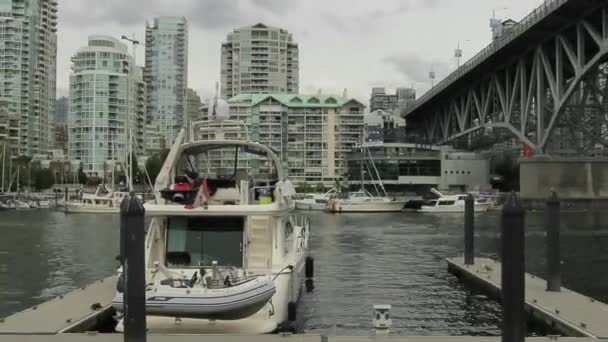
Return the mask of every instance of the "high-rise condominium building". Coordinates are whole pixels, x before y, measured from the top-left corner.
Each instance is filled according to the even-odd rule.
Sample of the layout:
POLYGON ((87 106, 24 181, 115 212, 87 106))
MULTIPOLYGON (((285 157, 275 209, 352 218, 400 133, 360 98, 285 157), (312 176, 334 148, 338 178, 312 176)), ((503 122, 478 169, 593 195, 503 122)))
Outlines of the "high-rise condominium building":
POLYGON ((293 39, 291 34, 284 29, 272 27, 259 23, 255 25, 236 29, 228 35, 221 49, 221 95, 225 100, 239 94, 299 93, 299 54, 298 45, 293 39))
POLYGON ((19 115, 19 153, 31 156, 46 154, 49 146, 49 121, 54 111, 56 86, 57 14, 57 0, 0 0, 0 79, 0 96, 3 100, 4 112, 19 115))
POLYGON ((186 100, 188 60, 188 33, 187 22, 184 17, 157 17, 147 24, 146 33, 145 77, 148 94, 148 104, 146 122, 149 126, 159 131, 167 148, 172 143, 180 129, 187 125, 186 100))
POLYGON ((370 111, 382 110, 392 112, 397 112, 405 108, 415 101, 416 97, 415 89, 411 88, 397 88, 395 94, 388 94, 383 87, 372 88, 370 100, 370 111))
POLYGON ((202 120, 202 114, 201 110, 202 104, 200 96, 193 89, 187 88, 187 116, 188 122, 194 121, 198 121, 202 120))
MULTIPOLYGON (((363 117, 364 105, 354 99, 330 95, 274 94, 263 95, 259 94, 241 94, 232 98, 228 101, 230 108, 230 118, 245 122, 248 127, 250 139, 273 148, 279 155, 292 181, 297 184, 301 183, 333 185, 336 179, 343 179, 347 172, 346 156, 360 141, 364 125, 363 117)), ((214 154, 213 166, 221 169, 224 164, 227 173, 231 175, 234 155, 229 152, 223 152, 221 156, 214 154)), ((224 136, 229 139, 239 138, 235 132, 224 136)), ((256 170, 262 173, 269 170, 256 170)))
POLYGON ((68 127, 68 152, 70 159, 80 160, 84 172, 90 176, 103 177, 105 172, 110 172, 108 165, 114 165, 114 161, 125 162, 128 140, 128 132, 131 132, 133 151, 140 154, 144 151, 144 137, 145 88, 142 68, 135 65, 133 59, 128 53, 127 46, 113 37, 94 35, 89 37, 87 46, 79 49, 72 58, 72 73, 70 77, 68 127))

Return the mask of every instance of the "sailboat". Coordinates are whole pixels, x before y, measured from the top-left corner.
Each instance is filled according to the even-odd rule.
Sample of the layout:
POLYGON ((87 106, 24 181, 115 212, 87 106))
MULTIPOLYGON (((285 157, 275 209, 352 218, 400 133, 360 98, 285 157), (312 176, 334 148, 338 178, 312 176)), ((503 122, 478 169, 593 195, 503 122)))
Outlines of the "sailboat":
MULTIPOLYGON (((145 214, 152 218, 145 241, 146 285, 145 299, 148 331, 152 333, 203 334, 252 334, 273 332, 295 314, 295 305, 300 295, 310 230, 308 219, 294 214, 295 206, 292 196, 296 193, 284 170, 279 157, 271 148, 248 139, 228 138, 228 134, 245 127, 229 120, 192 122, 189 138, 182 129, 171 148, 156 180, 154 200, 144 204, 145 214), (218 163, 215 156, 235 155, 218 163), (196 134, 202 131, 209 135, 200 139, 196 134)), ((119 291, 113 301, 113 307, 121 314, 123 310, 123 293, 119 291)), ((115 329, 120 332, 125 328, 121 319, 115 329)))
POLYGON ((360 163, 361 187, 359 191, 351 192, 342 192, 333 197, 327 204, 330 212, 400 212, 404 207, 406 202, 388 198, 387 194, 370 152, 362 142, 361 147, 362 158, 360 163), (366 150, 368 153, 370 162, 377 178, 379 187, 377 187, 373 179, 371 169, 369 173, 372 179, 372 183, 379 196, 375 196, 365 189, 364 182, 364 163, 367 167, 366 160, 366 150))
MULTIPOLYGON (((78 201, 70 201, 65 203, 64 209, 66 213, 97 213, 118 214, 120 211, 120 206, 124 198, 128 195, 130 190, 133 189, 132 182, 132 137, 129 129, 127 148, 127 155, 125 159, 127 174, 126 173, 128 188, 124 191, 116 191, 104 184, 100 184, 96 189, 95 193, 91 194, 82 194, 82 198, 78 201)), ((114 185, 114 167, 113 165, 112 176, 112 185, 114 185)), ((112 150, 112 160, 114 160, 114 147, 112 150)))

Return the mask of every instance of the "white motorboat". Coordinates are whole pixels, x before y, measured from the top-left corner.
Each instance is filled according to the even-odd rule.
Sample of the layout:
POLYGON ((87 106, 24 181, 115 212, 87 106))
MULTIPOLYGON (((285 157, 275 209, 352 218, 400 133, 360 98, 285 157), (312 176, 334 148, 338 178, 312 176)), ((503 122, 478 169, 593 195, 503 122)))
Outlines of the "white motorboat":
POLYGON ((39 207, 39 206, 38 202, 32 200, 31 199, 28 203, 29 208, 34 209, 40 208, 39 207))
POLYGON ((30 205, 27 203, 19 200, 15 200, 14 202, 15 206, 15 209, 20 210, 26 209, 30 209, 30 205))
MULTIPOLYGON (((438 199, 429 201, 428 203, 422 205, 421 209, 417 210, 420 212, 433 213, 464 213, 465 209, 465 200, 467 196, 466 194, 449 195, 445 195, 433 188, 432 187, 431 192, 438 196, 438 199)), ((474 204, 474 212, 486 212, 490 206, 490 202, 482 198, 476 198, 474 204)))
POLYGON ((67 213, 103 213, 116 214, 120 212, 120 205, 124 197, 128 195, 128 192, 124 191, 113 191, 104 185, 99 185, 94 194, 83 194, 80 201, 69 201, 64 204, 66 214, 67 213))
POLYGON ((38 203, 38 207, 41 208, 50 208, 51 206, 51 204, 49 200, 40 200, 38 203))
MULTIPOLYGON (((184 129, 179 133, 156 180, 154 200, 143 204, 147 215, 151 220, 145 241, 147 330, 152 333, 195 334, 251 334, 272 332, 288 320, 289 310, 294 310, 301 291, 303 274, 310 230, 308 220, 304 217, 294 215, 295 204, 293 198, 295 191, 274 151, 268 147, 252 141, 224 139, 221 128, 229 125, 227 121, 222 121, 218 128, 212 121, 191 123, 190 141, 186 141, 184 129), (198 138, 196 133, 207 129, 213 131, 216 139, 198 138)), ((122 295, 119 291, 112 306, 120 313, 122 309, 122 295)), ((119 332, 123 331, 122 319, 115 328, 119 332)))
POLYGON ((306 210, 327 210, 328 206, 327 204, 331 197, 336 194, 339 190, 333 188, 323 194, 304 194, 301 199, 295 200, 295 205, 297 209, 306 210))
POLYGON ((332 199, 328 202, 329 210, 332 212, 400 212, 404 207, 406 202, 392 199, 385 197, 372 196, 368 191, 360 190, 361 191, 346 193, 332 199))

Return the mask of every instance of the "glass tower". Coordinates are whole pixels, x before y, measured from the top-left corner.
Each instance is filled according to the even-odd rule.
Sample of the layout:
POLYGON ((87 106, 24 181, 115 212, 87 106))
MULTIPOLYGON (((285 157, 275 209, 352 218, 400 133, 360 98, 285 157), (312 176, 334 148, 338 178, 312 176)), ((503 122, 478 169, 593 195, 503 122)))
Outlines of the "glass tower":
POLYGON ((19 135, 18 150, 20 154, 32 156, 37 155, 44 155, 48 152, 50 131, 49 122, 53 116, 55 103, 56 82, 57 16, 57 0, 0 0, 0 96, 3 100, 1 105, 4 112, 19 115, 19 135))
POLYGON ((146 31, 146 40, 145 79, 147 86, 148 104, 146 122, 151 129, 155 130, 154 135, 159 132, 163 146, 156 146, 152 149, 163 148, 169 148, 181 128, 187 125, 186 104, 188 57, 188 35, 187 22, 184 17, 157 17, 147 24, 146 31))

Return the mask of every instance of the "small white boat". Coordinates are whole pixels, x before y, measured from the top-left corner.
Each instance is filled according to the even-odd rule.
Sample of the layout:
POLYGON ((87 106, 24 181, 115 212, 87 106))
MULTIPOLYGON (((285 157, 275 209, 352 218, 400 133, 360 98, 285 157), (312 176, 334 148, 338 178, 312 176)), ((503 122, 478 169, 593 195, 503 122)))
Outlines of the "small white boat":
MULTIPOLYGON (((417 210, 420 212, 431 213, 464 213, 465 209, 465 199, 467 198, 467 194, 445 195, 433 188, 431 192, 438 196, 438 199, 429 201, 428 203, 422 205, 421 209, 417 210)), ((486 199, 480 198, 476 198, 474 204, 474 212, 483 212, 487 211, 491 204, 486 199)))
MULTIPOLYGON (((161 281, 160 285, 146 291, 146 314, 152 316, 167 316, 185 318, 231 320, 244 319, 254 314, 264 307, 276 292, 275 286, 270 276, 261 276, 248 278, 238 283, 231 284, 227 287, 221 286, 213 287, 213 283, 225 283, 224 279, 212 279, 207 281, 198 277, 198 271, 194 272, 193 279, 170 278, 161 281), (206 288, 199 286, 201 282, 206 282, 206 288), (188 295, 184 297, 184 289, 188 290, 188 295)), ((121 292, 113 301, 113 307, 118 311, 123 311, 123 296, 121 292)))
POLYGON ((406 202, 392 199, 385 197, 377 197, 373 196, 367 191, 362 190, 360 191, 347 193, 343 198, 337 197, 329 201, 328 205, 331 212, 400 212, 404 207, 406 202))
POLYGON ((40 207, 39 206, 38 202, 32 200, 28 202, 28 206, 32 209, 36 209, 40 207))
POLYGON ((28 203, 18 200, 17 200, 13 203, 15 204, 15 208, 18 210, 26 209, 30 209, 30 205, 28 203))
POLYGON ((70 201, 65 203, 65 213, 99 213, 118 214, 120 211, 120 205, 124 197, 128 195, 128 192, 118 191, 113 191, 104 185, 99 185, 94 194, 83 194, 81 201, 70 201))
POLYGON ((331 197, 336 194, 339 190, 333 188, 323 194, 304 194, 302 199, 295 200, 296 209, 307 210, 327 210, 328 206, 327 204, 331 197))
POLYGON ((40 200, 38 203, 38 207, 41 208, 50 208, 51 206, 51 204, 49 200, 40 200))
POLYGON ((353 192, 345 192, 334 195, 328 203, 328 210, 335 213, 358 212, 401 212, 407 202, 389 198, 385 189, 378 171, 373 160, 371 152, 362 141, 360 148, 362 158, 360 161, 360 181, 361 187, 359 191, 353 192), (369 175, 378 196, 373 195, 365 189, 364 179, 365 175, 364 165, 369 171, 369 175))

